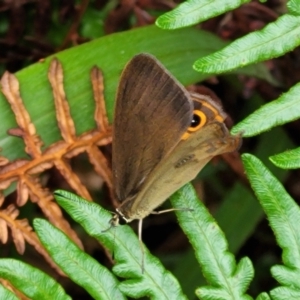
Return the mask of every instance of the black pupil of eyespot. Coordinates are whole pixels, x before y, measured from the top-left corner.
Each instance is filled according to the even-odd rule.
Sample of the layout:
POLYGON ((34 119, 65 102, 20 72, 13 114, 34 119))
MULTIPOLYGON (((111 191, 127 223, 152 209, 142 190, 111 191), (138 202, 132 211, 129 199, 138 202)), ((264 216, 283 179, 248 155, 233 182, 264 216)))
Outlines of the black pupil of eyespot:
POLYGON ((200 116, 196 114, 195 115, 194 113, 193 118, 191 122, 191 125, 190 126, 194 128, 195 127, 196 127, 200 124, 201 120, 200 116))

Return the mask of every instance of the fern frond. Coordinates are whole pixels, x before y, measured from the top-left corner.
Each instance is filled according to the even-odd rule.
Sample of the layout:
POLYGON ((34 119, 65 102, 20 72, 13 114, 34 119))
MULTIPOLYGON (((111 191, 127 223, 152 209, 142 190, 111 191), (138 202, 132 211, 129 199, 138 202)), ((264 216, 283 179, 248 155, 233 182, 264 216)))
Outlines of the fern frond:
POLYGON ((282 257, 283 265, 279 266, 272 266, 271 273, 281 286, 274 289, 270 292, 272 299, 297 299, 300 295, 300 233, 299 229, 300 217, 300 211, 299 207, 285 190, 283 186, 263 164, 258 158, 250 154, 243 154, 242 157, 246 172, 252 187, 269 220, 270 225, 274 232, 277 242, 283 251, 282 257))
POLYGON ((67 211, 74 220, 81 224, 88 234, 94 237, 114 254, 116 264, 112 270, 116 275, 125 279, 119 285, 120 290, 128 296, 135 298, 144 296, 148 296, 152 299, 187 299, 182 292, 179 284, 174 276, 166 270, 158 259, 150 254, 148 250, 144 246, 144 263, 143 260, 143 254, 141 250, 139 240, 129 226, 118 226, 103 233, 109 226, 109 221, 112 215, 94 203, 89 203, 74 194, 60 190, 55 192, 55 197, 60 205, 67 211), (144 273, 142 273, 142 267, 144 264, 144 273))

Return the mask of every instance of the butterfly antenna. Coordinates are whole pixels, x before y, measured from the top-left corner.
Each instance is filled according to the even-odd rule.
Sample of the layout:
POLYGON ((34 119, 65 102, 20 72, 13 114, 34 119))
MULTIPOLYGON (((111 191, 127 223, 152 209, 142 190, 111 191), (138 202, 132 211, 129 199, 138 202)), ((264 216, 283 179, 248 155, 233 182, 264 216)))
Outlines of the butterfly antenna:
MULTIPOLYGON (((109 221, 109 226, 108 228, 101 231, 103 233, 107 232, 108 231, 112 228, 115 229, 115 228, 119 223, 119 215, 115 213, 113 213, 113 215, 111 219, 109 221)), ((113 233, 113 237, 112 254, 112 258, 114 261, 115 247, 115 236, 116 232, 114 229, 113 233)))
POLYGON ((108 231, 112 228, 113 228, 113 224, 110 224, 109 227, 101 231, 103 233, 107 232, 108 231))

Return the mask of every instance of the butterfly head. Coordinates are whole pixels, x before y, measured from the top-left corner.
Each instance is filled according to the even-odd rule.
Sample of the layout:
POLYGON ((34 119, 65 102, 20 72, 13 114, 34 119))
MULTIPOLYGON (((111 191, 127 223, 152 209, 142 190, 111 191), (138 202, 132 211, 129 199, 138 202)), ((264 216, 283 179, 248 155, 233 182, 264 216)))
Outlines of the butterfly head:
POLYGON ((129 222, 121 212, 117 209, 116 208, 116 213, 113 213, 113 215, 111 219, 109 221, 109 227, 107 229, 103 230, 102 231, 102 232, 106 232, 112 228, 117 227, 119 225, 123 225, 128 223, 129 222))

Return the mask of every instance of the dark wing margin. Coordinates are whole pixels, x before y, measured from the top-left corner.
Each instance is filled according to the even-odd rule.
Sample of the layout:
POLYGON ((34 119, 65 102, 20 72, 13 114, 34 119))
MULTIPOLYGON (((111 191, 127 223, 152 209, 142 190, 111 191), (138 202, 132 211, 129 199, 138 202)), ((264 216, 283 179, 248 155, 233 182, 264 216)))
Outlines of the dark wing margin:
POLYGON ((119 201, 123 201, 130 197, 134 197, 139 191, 151 172, 179 142, 183 134, 190 125, 192 119, 193 109, 193 104, 188 93, 180 83, 153 57, 147 54, 140 54, 133 57, 125 67, 121 76, 116 98, 113 128, 112 158, 113 178, 116 195, 119 201))

